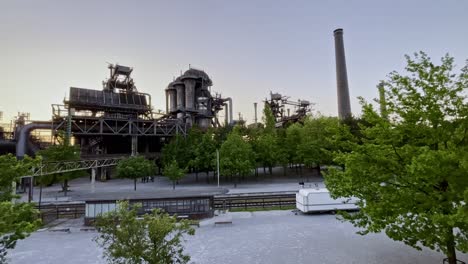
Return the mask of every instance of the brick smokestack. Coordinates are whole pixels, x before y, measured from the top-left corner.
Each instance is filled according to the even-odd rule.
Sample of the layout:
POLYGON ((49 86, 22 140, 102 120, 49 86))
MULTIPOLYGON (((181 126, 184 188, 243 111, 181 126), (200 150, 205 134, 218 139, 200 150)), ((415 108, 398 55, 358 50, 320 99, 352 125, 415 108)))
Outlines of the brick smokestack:
POLYGON ((338 110, 338 114, 340 119, 344 119, 352 115, 351 110, 349 92, 348 84, 346 63, 344 46, 343 35, 343 30, 342 28, 334 30, 335 50, 336 64, 337 86, 338 110))

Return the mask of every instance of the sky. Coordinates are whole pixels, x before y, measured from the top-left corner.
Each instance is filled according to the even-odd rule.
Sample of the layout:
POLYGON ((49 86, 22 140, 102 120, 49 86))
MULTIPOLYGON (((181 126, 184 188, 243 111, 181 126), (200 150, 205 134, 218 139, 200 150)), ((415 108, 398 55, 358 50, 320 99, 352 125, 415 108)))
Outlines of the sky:
POLYGON ((376 84, 394 70, 402 72, 405 64, 404 55, 422 50, 437 62, 446 52, 454 57, 457 65, 462 66, 468 58, 468 1, 460 0, 434 1, 374 1, 272 1, 241 0, 233 1, 206 0, 192 1, 72 1, 67 0, 47 1, 0 0, 0 111, 4 112, 3 122, 7 122, 20 111, 31 113, 32 120, 49 120, 51 116, 51 104, 60 104, 68 93, 70 86, 93 89, 102 89, 102 81, 108 77, 107 62, 134 67, 133 76, 138 90, 151 94, 155 109, 165 109, 165 86, 190 66, 205 70, 214 82, 212 90, 233 98, 235 114, 241 112, 244 119, 252 123, 254 114, 253 103, 263 101, 271 91, 290 96, 292 100, 303 99, 315 103, 314 112, 337 116, 336 81, 333 29, 343 28, 352 112, 358 116, 361 108, 356 97, 361 96, 369 100, 378 96, 376 84))

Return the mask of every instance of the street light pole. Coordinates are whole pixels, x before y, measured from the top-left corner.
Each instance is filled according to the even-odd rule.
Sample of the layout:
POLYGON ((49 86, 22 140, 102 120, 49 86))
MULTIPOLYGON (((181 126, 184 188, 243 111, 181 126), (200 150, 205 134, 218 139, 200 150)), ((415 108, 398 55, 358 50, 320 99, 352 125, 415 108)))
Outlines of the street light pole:
POLYGON ((219 182, 220 184, 219 180, 220 176, 219 167, 219 151, 217 148, 216 152, 217 156, 217 185, 219 189, 219 182))

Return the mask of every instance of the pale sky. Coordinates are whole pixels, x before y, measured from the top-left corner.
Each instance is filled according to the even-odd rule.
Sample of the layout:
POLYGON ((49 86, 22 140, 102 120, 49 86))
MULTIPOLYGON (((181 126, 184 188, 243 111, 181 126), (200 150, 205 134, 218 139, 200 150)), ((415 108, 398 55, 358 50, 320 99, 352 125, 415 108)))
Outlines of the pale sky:
POLYGON ((133 76, 139 91, 151 94, 155 109, 165 109, 164 87, 190 65, 205 70, 214 82, 213 90, 233 98, 235 113, 241 112, 250 123, 253 119, 253 102, 260 102, 272 91, 291 96, 292 100, 303 99, 316 103, 315 110, 327 115, 337 115, 336 84, 333 29, 343 28, 352 108, 354 114, 360 113, 357 95, 369 99, 377 97, 376 84, 393 70, 401 71, 404 65, 404 55, 423 50, 437 62, 446 52, 455 57, 456 64, 462 66, 468 57, 468 1, 460 0, 436 1, 345 1, 259 1, 249 0, 227 1, 214 0, 184 1, 44 1, 0 0, 0 70, 1 78, 0 111, 4 112, 4 123, 19 111, 30 112, 33 120, 48 120, 51 116, 51 103, 61 103, 71 86, 101 90, 101 82, 109 75, 106 62, 117 63, 135 68, 133 76))

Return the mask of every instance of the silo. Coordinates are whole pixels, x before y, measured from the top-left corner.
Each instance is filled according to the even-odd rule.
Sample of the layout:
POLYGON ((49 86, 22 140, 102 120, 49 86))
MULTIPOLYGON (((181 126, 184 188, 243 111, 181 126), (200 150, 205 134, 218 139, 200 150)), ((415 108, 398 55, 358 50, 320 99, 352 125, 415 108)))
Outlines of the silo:
POLYGON ((177 118, 182 118, 186 115, 184 115, 185 109, 185 87, 183 83, 181 82, 175 82, 173 85, 173 86, 176 90, 176 97, 177 111, 181 111, 177 114, 177 118))
POLYGON ((191 111, 195 110, 195 91, 196 79, 192 78, 184 78, 183 80, 185 87, 185 106, 186 110, 191 111))

